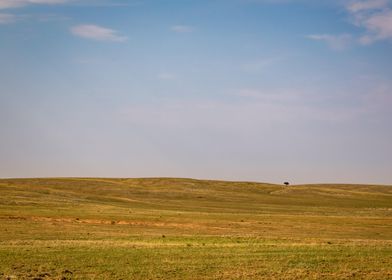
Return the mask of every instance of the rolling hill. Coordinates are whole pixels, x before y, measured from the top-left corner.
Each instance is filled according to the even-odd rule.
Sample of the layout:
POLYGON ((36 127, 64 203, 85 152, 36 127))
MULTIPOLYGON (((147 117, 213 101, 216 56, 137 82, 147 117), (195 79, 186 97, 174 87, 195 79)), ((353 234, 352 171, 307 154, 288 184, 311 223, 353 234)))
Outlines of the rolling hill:
POLYGON ((368 279, 392 279, 392 186, 362 185, 307 185, 285 186, 262 183, 163 178, 119 179, 97 178, 55 178, 51 179, 0 179, 0 277, 12 279, 286 279, 330 279, 345 278, 368 279))

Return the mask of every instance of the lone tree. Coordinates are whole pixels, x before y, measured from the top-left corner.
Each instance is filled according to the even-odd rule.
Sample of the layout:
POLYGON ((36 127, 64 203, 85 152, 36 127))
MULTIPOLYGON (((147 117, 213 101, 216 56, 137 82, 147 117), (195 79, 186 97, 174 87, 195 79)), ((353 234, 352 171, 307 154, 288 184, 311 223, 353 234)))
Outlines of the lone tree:
POLYGON ((285 187, 286 186, 289 186, 291 184, 288 182, 284 182, 285 187))

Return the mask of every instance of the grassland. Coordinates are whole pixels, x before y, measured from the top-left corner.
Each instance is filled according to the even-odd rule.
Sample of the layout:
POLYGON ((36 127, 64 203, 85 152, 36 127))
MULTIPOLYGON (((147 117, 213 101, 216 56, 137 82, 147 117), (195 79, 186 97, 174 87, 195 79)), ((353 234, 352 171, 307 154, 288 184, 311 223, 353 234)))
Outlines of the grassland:
POLYGON ((18 179, 0 180, 0 279, 352 279, 392 279, 392 186, 352 185, 302 185, 285 187, 277 185, 245 182, 205 181, 198 180, 161 178, 151 179, 105 179, 59 178, 55 179, 18 179))

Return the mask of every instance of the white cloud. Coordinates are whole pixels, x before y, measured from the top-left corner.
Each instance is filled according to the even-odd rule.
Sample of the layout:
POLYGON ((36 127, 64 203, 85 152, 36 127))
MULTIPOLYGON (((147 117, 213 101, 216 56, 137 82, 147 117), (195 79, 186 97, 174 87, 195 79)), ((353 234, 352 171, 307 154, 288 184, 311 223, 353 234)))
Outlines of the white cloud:
POLYGON ((371 44, 377 41, 384 40, 392 40, 392 14, 391 1, 387 0, 364 0, 360 1, 356 0, 357 1, 353 1, 346 7, 352 18, 352 22, 357 26, 365 29, 365 34, 360 37, 359 42, 362 44, 371 44))
POLYGON ((10 14, 1 14, 0 12, 0 24, 5 24, 15 22, 17 20, 17 16, 10 14))
POLYGON ((360 38, 360 42, 364 44, 370 44, 376 41, 383 40, 392 40, 392 10, 387 10, 387 11, 380 13, 375 14, 363 21, 362 25, 367 29, 367 33, 360 38))
MULTIPOLYGON (((68 3, 75 1, 76 0, 0 0, 0 10, 16 8, 21 8, 30 5, 38 4, 47 5, 63 4, 68 3)), ((7 13, 0 13, 0 24, 11 23, 15 22, 23 18, 32 18, 36 16, 27 15, 21 16, 7 13)), ((42 16, 38 16, 38 19, 45 21, 56 19, 56 20, 60 18, 64 19, 66 17, 62 17, 55 15, 44 15, 42 16)))
POLYGON ((75 35, 76 36, 89 39, 100 41, 104 41, 123 42, 129 39, 125 36, 123 36, 118 34, 118 31, 111 29, 95 25, 79 25, 71 28, 71 33, 75 35))
POLYGON ((0 9, 15 8, 21 7, 32 4, 61 4, 71 1, 69 0, 0 0, 0 9))
POLYGON ((193 32, 193 28, 191 26, 183 25, 174 25, 173 27, 172 25, 170 29, 175 32, 180 33, 188 33, 193 32))
POLYGON ((350 2, 347 6, 347 8, 350 12, 355 13, 376 9, 382 9, 388 6, 388 0, 368 0, 366 1, 354 1, 350 2))
POLYGON ((346 34, 335 35, 331 34, 316 34, 305 36, 309 39, 319 41, 323 41, 328 44, 331 49, 336 50, 343 50, 354 44, 368 45, 378 41, 388 40, 392 42, 392 0, 346 0, 345 8, 350 17, 350 22, 364 31, 361 35, 357 36, 346 34))
POLYGON ((348 34, 335 35, 325 34, 316 34, 312 35, 308 35, 307 38, 318 41, 322 41, 328 44, 329 47, 334 50, 340 51, 348 48, 351 44, 353 40, 352 36, 348 34))

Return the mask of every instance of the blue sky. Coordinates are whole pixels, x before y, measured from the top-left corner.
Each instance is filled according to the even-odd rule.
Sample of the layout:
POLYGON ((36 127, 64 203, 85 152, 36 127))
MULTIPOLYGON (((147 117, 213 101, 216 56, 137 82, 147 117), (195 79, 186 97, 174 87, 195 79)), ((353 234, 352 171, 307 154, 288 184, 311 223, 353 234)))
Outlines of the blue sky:
POLYGON ((164 176, 264 181, 280 183, 287 180, 294 183, 331 182, 392 184, 392 3, 388 0, 317 1, 297 0, 171 0, 163 1, 141 0, 0 0, 0 177, 44 177, 67 176, 122 177, 164 176))

